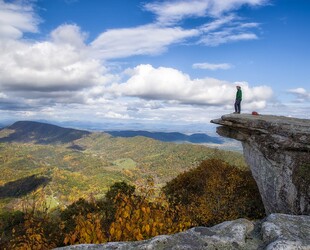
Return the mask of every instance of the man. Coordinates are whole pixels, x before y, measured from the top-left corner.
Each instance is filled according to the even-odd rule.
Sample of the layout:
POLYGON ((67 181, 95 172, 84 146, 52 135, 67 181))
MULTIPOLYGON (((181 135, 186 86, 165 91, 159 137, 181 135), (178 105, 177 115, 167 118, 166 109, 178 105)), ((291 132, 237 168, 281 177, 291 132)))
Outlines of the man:
POLYGON ((235 108, 235 112, 233 113, 236 113, 240 114, 241 110, 241 109, 242 93, 241 88, 240 86, 236 86, 237 89, 235 102, 234 106, 235 108))

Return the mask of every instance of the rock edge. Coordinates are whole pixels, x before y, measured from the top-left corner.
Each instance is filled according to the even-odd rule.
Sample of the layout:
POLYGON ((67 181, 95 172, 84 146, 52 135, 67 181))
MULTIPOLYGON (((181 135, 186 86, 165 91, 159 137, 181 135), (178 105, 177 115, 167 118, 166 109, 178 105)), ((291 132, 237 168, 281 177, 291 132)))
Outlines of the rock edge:
POLYGON ((310 120, 293 118, 281 116, 238 114, 223 115, 220 119, 210 121, 221 126, 217 128, 217 133, 222 136, 232 138, 242 142, 244 158, 250 167, 252 174, 258 186, 264 205, 267 214, 274 213, 299 214, 310 215, 310 120))
POLYGON ((310 250, 310 216, 298 216, 282 214, 272 214, 261 221, 255 222, 244 219, 240 219, 232 221, 227 221, 212 227, 195 227, 183 232, 172 235, 165 235, 157 236, 148 240, 133 242, 112 242, 104 244, 88 244, 74 245, 56 249, 60 250, 91 250, 95 249, 110 250, 140 250, 144 249, 153 250, 179 250, 208 249, 212 250, 219 249, 223 250, 240 249, 249 250, 253 249, 280 250, 291 249, 310 250))

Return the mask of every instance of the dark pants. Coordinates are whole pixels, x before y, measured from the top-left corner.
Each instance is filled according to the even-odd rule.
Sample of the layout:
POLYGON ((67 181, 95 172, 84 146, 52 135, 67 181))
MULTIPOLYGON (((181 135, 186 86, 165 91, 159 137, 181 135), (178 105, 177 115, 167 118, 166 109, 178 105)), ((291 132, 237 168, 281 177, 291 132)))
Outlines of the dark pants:
POLYGON ((241 111, 241 100, 236 100, 234 105, 235 107, 235 112, 240 113, 241 111))

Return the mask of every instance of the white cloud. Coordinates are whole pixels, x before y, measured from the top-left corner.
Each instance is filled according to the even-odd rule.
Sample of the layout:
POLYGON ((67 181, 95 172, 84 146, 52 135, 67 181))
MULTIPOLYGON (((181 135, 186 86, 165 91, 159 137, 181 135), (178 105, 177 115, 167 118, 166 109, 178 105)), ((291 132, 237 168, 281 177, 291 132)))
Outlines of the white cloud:
POLYGON ((173 1, 165 1, 161 2, 149 3, 144 5, 145 9, 154 13, 157 15, 157 20, 159 23, 169 25, 177 22, 185 18, 192 17, 200 17, 207 16, 220 17, 225 13, 236 9, 243 5, 258 6, 266 3, 266 0, 202 0, 194 0, 190 1, 180 0, 175 0, 173 1))
POLYGON ((297 101, 300 102, 310 101, 310 91, 307 91, 306 89, 299 87, 300 88, 291 89, 287 91, 288 93, 293 94, 296 98, 297 101))
POLYGON ((118 58, 127 57, 135 55, 140 55, 159 54, 166 50, 167 46, 184 40, 190 37, 196 36, 200 33, 196 30, 185 30, 179 27, 169 28, 165 28, 154 25, 146 25, 133 28, 117 29, 109 30, 103 33, 90 44, 95 51, 95 53, 104 59, 118 58))
POLYGON ((203 25, 200 29, 202 32, 206 33, 211 32, 220 28, 233 22, 237 19, 236 15, 230 14, 231 15, 223 16, 218 19, 216 19, 203 25))
MULTIPOLYGON (((194 38, 206 45, 211 46, 238 40, 257 39, 256 35, 248 29, 258 28, 259 24, 246 22, 235 15, 226 13, 244 4, 253 6, 264 2, 260 0, 236 0, 224 1, 206 0, 154 2, 143 7, 156 14, 156 21, 150 24, 129 28, 107 30, 101 34, 90 44, 86 43, 87 33, 74 24, 63 24, 51 31, 46 40, 36 41, 23 39, 26 32, 38 32, 38 25, 40 21, 36 16, 31 5, 23 5, 19 2, 9 3, 0 0, 0 98, 1 108, 6 110, 19 119, 26 116, 36 118, 54 118, 58 120, 75 119, 134 119, 152 121, 164 120, 187 121, 210 121, 209 114, 231 111, 235 94, 235 84, 211 78, 193 79, 188 75, 176 69, 162 67, 156 68, 150 65, 140 65, 125 72, 127 80, 121 83, 122 68, 115 69, 115 75, 105 66, 109 59, 122 58, 138 55, 151 55, 163 53, 170 45, 185 42, 194 38), (186 18, 201 18, 207 16, 211 22, 188 30, 175 25, 186 18)), ((267 86, 251 87, 246 83, 241 83, 244 91, 244 107, 262 109, 273 93, 267 86)), ((219 69, 229 69, 230 64, 216 64, 200 63, 193 66, 198 68, 219 69)))
POLYGON ((213 19, 197 29, 200 33, 199 43, 209 46, 217 46, 221 44, 232 42, 258 39, 257 35, 249 29, 257 29, 260 24, 253 22, 246 22, 241 18, 230 12, 244 5, 256 6, 264 4, 268 1, 262 0, 225 0, 221 1, 215 0, 199 0, 189 1, 179 0, 177 1, 169 1, 150 3, 145 5, 145 8, 157 15, 157 22, 161 25, 165 26, 174 25, 185 18, 196 17, 194 18, 208 17, 213 19))
POLYGON ((230 16, 223 20, 217 20, 211 23, 206 24, 201 28, 202 34, 200 38, 199 43, 209 46, 217 46, 221 44, 232 42, 248 40, 254 40, 258 39, 257 35, 248 29, 256 28, 260 25, 257 23, 242 23, 238 17, 230 16))
POLYGON ((4 93, 0 92, 0 99, 6 99, 7 97, 8 96, 4 93))
POLYGON ((234 10, 238 8, 243 5, 255 6, 259 6, 264 4, 269 1, 267 0, 220 0, 222 1, 216 0, 203 0, 201 1, 206 1, 210 3, 211 8, 209 10, 210 14, 214 15, 215 16, 219 16, 226 12, 234 10))
POLYGON ((232 68, 232 65, 227 63, 214 64, 206 62, 204 63, 196 63, 191 66, 195 69, 202 69, 213 70, 217 70, 221 69, 222 70, 226 70, 232 68))
POLYGON ((67 44, 71 46, 73 46, 77 48, 82 48, 86 47, 84 42, 87 37, 87 33, 81 31, 80 27, 74 24, 72 25, 65 24, 58 27, 54 30, 51 33, 51 37, 53 42, 57 44, 67 44))
POLYGON ((169 1, 149 3, 144 5, 145 9, 154 13, 158 16, 155 23, 129 28, 114 29, 108 30, 99 35, 90 45, 94 51, 94 55, 98 56, 105 60, 117 58, 123 58, 138 55, 150 55, 159 54, 165 52, 170 45, 178 43, 194 38, 198 38, 200 44, 211 46, 216 46, 225 43, 246 40, 251 40, 259 38, 254 32, 248 30, 259 27, 258 23, 251 23, 245 22, 239 17, 233 14, 221 15, 212 15, 213 20, 200 27, 187 30, 176 26, 176 23, 186 18, 193 17, 204 17, 210 15, 211 12, 224 13, 245 4, 254 5, 263 4, 264 0, 235 0, 225 1, 203 0, 183 1, 169 1))
POLYGON ((111 91, 114 91, 126 96, 138 97, 143 99, 152 100, 174 101, 180 103, 194 105, 210 105, 221 106, 233 103, 235 96, 235 84, 241 85, 244 91, 244 102, 250 107, 262 108, 266 105, 266 101, 272 97, 272 91, 270 87, 262 86, 250 88, 247 82, 231 83, 212 78, 196 79, 192 79, 187 75, 182 72, 172 68, 166 68, 162 67, 156 68, 150 65, 140 65, 132 69, 127 71, 129 75, 129 79, 125 82, 121 84, 115 84, 111 87, 111 91))
POLYGON ((89 50, 83 42, 84 34, 80 32, 78 27, 74 25, 63 25, 51 32, 52 41, 35 42, 15 41, 9 40, 0 42, 0 89, 12 91, 35 91, 42 92, 74 90, 79 90, 96 85, 104 84, 111 78, 99 60, 91 58, 89 50))
POLYGON ((247 22, 243 19, 234 14, 228 14, 205 24, 200 27, 199 30, 202 33, 199 39, 199 43, 209 46, 217 46, 221 44, 238 41, 245 40, 253 40, 258 39, 257 35, 251 30, 259 28, 260 24, 253 22, 247 22))
POLYGON ((16 39, 22 37, 23 33, 28 32, 38 32, 38 25, 40 21, 36 16, 31 5, 27 4, 9 3, 0 0, 0 39, 16 39))
POLYGON ((168 24, 174 23, 181 20, 186 17, 200 17, 205 15, 206 10, 209 5, 208 1, 195 0, 191 1, 172 1, 149 3, 144 6, 146 10, 153 12, 157 15, 157 20, 159 23, 168 24))
POLYGON ((307 91, 303 88, 294 88, 296 89, 291 89, 287 91, 290 93, 296 94, 304 96, 308 96, 310 92, 307 91))
POLYGON ((121 119, 130 119, 130 116, 126 114, 125 115, 123 114, 117 113, 112 111, 108 111, 110 112, 104 113, 97 112, 96 115, 102 115, 106 118, 121 119))

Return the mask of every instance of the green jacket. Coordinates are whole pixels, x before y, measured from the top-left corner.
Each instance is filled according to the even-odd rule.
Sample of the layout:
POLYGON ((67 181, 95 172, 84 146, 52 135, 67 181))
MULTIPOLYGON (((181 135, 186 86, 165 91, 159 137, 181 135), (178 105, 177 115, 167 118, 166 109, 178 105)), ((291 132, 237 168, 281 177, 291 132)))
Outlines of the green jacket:
POLYGON ((242 100, 242 93, 241 89, 238 89, 236 95, 236 100, 242 100))

